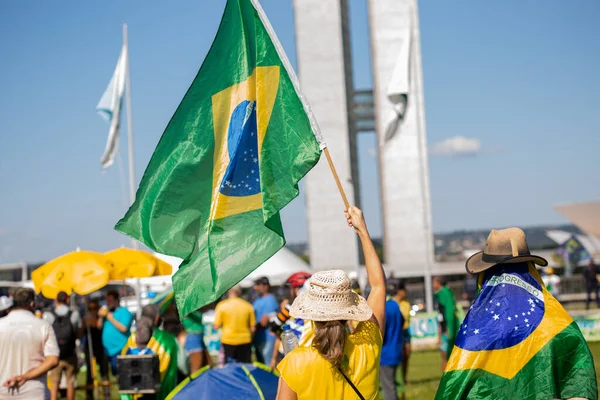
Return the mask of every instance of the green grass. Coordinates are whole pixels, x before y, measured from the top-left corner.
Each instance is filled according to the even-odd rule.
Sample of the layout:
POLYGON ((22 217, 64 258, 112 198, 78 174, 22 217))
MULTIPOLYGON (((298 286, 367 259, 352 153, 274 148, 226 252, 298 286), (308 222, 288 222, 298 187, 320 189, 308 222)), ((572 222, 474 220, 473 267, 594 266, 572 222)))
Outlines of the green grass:
MULTIPOLYGON (((420 352, 414 352, 410 358, 408 374, 408 378, 409 384, 405 385, 398 390, 400 391, 404 390, 406 394, 406 399, 421 399, 425 400, 434 398, 441 375, 441 359, 439 351, 424 351, 420 352)), ((593 354, 596 372, 598 380, 600 381, 600 342, 588 343, 593 354)), ((114 385, 111 392, 111 400, 115 399, 119 399, 118 392, 118 387, 114 385)), ((85 374, 80 373, 78 377, 78 384, 81 385, 85 384, 85 374)), ((76 400, 85 400, 85 392, 77 391, 76 400)))
POLYGON ((413 352, 409 361, 408 373, 407 378, 408 382, 400 391, 404 390, 407 399, 432 399, 435 395, 439 381, 442 375, 441 364, 441 356, 439 351, 429 351, 413 352))

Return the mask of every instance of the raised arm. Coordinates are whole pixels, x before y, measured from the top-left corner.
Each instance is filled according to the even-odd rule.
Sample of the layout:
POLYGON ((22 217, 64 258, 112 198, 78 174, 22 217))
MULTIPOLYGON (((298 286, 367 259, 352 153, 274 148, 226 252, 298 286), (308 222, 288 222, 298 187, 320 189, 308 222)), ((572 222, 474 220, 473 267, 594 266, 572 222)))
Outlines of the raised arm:
POLYGON ((353 227, 360 239, 365 259, 366 270, 368 279, 371 289, 367 302, 373 312, 373 320, 379 327, 382 332, 384 330, 385 322, 386 283, 383 269, 374 247, 365 223, 362 212, 358 207, 350 206, 346 212, 346 216, 349 226, 353 227))

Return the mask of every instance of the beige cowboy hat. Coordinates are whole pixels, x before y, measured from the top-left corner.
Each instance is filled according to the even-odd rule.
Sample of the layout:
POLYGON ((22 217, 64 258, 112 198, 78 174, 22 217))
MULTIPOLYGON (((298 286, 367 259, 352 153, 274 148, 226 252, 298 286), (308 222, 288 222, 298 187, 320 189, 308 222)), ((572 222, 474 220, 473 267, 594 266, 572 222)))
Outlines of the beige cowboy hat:
POLYGON ((368 305, 364 297, 359 295, 352 290, 351 282, 347 275, 341 270, 329 270, 315 273, 309 280, 308 288, 301 293, 294 301, 290 310, 290 315, 295 318, 301 318, 306 320, 319 321, 349 320, 356 321, 364 321, 370 319, 372 315, 372 310, 368 305))
POLYGON ((538 265, 545 267, 549 264, 544 258, 531 254, 526 241, 525 233, 520 228, 509 228, 501 230, 492 230, 487 239, 484 250, 473 255, 466 261, 466 268, 469 273, 479 273, 499 264, 518 263, 531 261, 538 265))

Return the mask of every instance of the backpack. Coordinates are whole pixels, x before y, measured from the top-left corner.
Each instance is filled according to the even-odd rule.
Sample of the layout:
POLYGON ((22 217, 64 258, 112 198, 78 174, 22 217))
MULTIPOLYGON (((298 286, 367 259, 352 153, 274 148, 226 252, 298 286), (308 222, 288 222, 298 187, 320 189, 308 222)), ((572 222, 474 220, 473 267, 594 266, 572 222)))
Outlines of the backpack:
POLYGON ((71 322, 71 318, 72 312, 69 310, 68 314, 61 316, 57 315, 53 310, 52 314, 54 317, 54 321, 52 325, 55 333, 59 348, 59 359, 64 360, 69 359, 75 355, 75 345, 76 337, 75 330, 71 322))

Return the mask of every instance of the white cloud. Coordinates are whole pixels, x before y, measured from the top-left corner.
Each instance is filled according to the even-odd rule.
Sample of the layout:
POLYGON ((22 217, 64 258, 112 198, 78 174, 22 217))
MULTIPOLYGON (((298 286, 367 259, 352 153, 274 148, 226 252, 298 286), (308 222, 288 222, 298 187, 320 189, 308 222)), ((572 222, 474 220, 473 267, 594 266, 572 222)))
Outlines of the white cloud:
POLYGON ((468 138, 461 136, 458 136, 449 138, 434 144, 431 149, 431 153, 438 156, 455 157, 475 156, 481 152, 482 148, 480 141, 473 138, 468 138))

